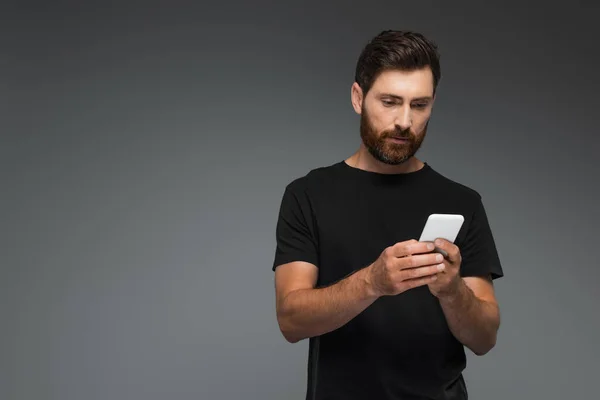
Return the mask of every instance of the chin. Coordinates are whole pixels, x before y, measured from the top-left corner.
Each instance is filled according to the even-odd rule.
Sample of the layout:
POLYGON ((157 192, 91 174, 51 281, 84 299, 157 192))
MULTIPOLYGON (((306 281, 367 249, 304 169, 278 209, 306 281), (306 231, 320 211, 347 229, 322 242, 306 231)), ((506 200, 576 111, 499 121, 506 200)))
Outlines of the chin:
POLYGON ((376 155, 372 153, 371 153, 374 157, 374 158, 383 163, 389 165, 395 166, 400 165, 410 160, 412 156, 407 156, 401 157, 393 155, 387 156, 389 155, 380 155, 382 154, 376 155))

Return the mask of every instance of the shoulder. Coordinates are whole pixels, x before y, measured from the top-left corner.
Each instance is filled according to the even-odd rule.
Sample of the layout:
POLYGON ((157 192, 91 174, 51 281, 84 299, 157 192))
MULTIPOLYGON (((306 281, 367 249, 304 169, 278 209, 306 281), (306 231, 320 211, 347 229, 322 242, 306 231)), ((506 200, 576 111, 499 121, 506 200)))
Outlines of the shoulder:
POLYGON ((481 195, 479 191, 474 187, 466 184, 460 181, 455 178, 452 178, 435 170, 432 169, 431 177, 436 181, 436 185, 443 188, 444 191, 452 193, 462 198, 477 201, 481 201, 481 195))
POLYGON ((301 218, 309 222, 314 216, 318 207, 331 191, 327 189, 333 186, 327 183, 333 181, 332 176, 337 174, 333 171, 338 167, 334 165, 318 167, 311 169, 303 175, 297 176, 293 178, 285 184, 281 200, 280 211, 280 215, 289 216, 294 216, 294 218, 301 218))
POLYGON ((436 188, 435 194, 442 197, 445 203, 451 207, 461 211, 463 213, 470 214, 474 213, 482 207, 482 195, 476 187, 466 184, 461 180, 433 170, 429 177, 431 178, 430 185, 436 188))
POLYGON ((286 184, 285 189, 287 193, 298 195, 308 195, 312 192, 317 191, 321 191, 330 184, 335 181, 336 174, 339 170, 339 163, 335 163, 327 166, 319 166, 308 170, 305 174, 294 178, 286 184))

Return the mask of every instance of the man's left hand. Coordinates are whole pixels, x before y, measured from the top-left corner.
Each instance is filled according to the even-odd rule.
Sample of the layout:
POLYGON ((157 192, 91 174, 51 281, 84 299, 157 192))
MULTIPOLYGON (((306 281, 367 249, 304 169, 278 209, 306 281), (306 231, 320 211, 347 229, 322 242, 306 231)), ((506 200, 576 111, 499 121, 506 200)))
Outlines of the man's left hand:
POLYGON ((434 243, 436 247, 444 251, 448 254, 444 259, 445 269, 437 274, 438 276, 437 280, 428 284, 429 289, 432 294, 438 298, 447 297, 451 297, 458 292, 461 283, 460 270, 461 261, 462 261, 460 250, 456 245, 445 239, 437 238, 434 243))

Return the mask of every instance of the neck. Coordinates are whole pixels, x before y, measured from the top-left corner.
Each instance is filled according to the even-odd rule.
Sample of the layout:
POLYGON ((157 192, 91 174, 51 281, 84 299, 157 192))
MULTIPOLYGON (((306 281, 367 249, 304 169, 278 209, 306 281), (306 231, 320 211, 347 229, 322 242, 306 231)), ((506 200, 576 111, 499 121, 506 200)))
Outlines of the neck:
POLYGON ((398 174, 414 172, 421 169, 424 165, 422 161, 413 156, 401 164, 397 165, 389 165, 378 160, 373 157, 361 142, 359 149, 352 155, 345 160, 347 164, 355 168, 371 172, 386 174, 398 174))

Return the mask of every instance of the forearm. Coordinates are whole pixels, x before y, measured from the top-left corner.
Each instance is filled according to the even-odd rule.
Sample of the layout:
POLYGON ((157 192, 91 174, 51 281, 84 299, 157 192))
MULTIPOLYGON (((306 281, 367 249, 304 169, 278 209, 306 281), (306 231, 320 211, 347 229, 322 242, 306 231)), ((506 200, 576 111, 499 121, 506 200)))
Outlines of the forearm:
POLYGON ((373 303, 378 297, 371 288, 368 278, 368 272, 365 268, 326 288, 300 289, 289 293, 282 301, 278 308, 278 319, 281 330, 286 339, 291 342, 296 342, 303 339, 321 335, 333 331, 346 324, 373 303))
POLYGON ((439 300, 450 329, 454 336, 462 343, 476 354, 481 355, 485 354, 495 346, 497 334, 500 322, 499 310, 497 305, 482 300, 476 297, 470 288, 461 279, 458 289, 454 294, 442 297, 439 300))

